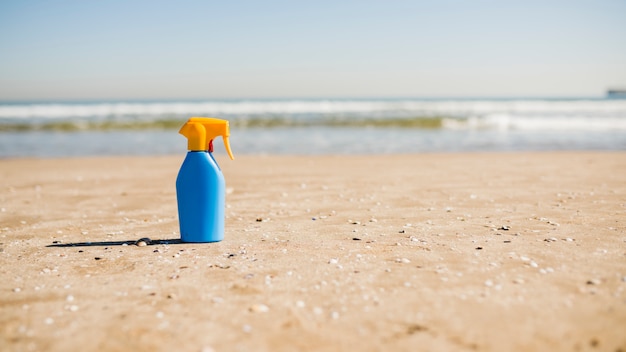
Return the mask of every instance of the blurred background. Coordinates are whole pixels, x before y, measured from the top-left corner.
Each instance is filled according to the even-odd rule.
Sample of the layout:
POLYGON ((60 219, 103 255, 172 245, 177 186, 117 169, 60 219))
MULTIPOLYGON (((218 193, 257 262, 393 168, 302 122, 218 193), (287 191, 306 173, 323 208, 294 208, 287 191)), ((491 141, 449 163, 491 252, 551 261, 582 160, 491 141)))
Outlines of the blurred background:
MULTIPOLYGON (((626 150, 626 1, 607 0, 587 1, 307 1, 223 1, 0 1, 0 157, 51 157, 104 155, 185 154, 186 142, 176 131, 190 116, 213 116, 231 121, 231 144, 235 154, 340 154, 536 150, 626 150)), ((219 141, 215 152, 224 153, 219 141)))

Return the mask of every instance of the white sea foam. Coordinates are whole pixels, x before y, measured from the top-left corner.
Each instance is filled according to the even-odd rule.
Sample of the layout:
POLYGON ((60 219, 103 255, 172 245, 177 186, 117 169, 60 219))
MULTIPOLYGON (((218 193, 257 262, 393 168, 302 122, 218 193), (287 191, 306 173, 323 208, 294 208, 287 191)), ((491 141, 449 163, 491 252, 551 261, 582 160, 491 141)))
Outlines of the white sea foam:
POLYGON ((464 120, 449 118, 443 119, 443 127, 451 129, 493 129, 502 131, 511 130, 532 130, 559 131, 570 130, 605 131, 615 130, 626 131, 626 117, 598 116, 562 116, 540 115, 515 115, 503 113, 494 113, 479 117, 473 116, 464 120))
POLYGON ((626 100, 595 99, 563 100, 536 99, 522 100, 485 99, 480 100, 321 100, 260 100, 177 102, 127 103, 120 102, 85 104, 76 103, 56 104, 0 104, 0 120, 49 119, 67 119, 72 120, 98 118, 143 119, 148 120, 169 117, 184 118, 195 115, 216 116, 227 118, 268 117, 276 116, 309 118, 324 117, 384 118, 411 117, 444 117, 444 127, 455 129, 490 129, 507 130, 511 129, 526 130, 541 129, 556 130, 560 129, 579 130, 626 130, 626 100))
POLYGON ((90 104, 41 104, 19 105, 0 105, 0 118, 55 118, 125 116, 150 116, 207 114, 246 115, 275 114, 320 114, 343 113, 362 113, 398 110, 397 104, 382 102, 338 101, 248 101, 226 102, 168 103, 112 103, 90 104))

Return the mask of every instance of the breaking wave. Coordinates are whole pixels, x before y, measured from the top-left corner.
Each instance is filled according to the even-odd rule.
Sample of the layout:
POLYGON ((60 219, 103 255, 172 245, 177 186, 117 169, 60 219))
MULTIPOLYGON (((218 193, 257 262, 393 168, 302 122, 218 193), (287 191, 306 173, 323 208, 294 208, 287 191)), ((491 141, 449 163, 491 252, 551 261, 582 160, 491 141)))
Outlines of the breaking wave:
POLYGON ((229 119, 233 125, 241 127, 259 127, 322 126, 341 127, 345 126, 464 129, 525 130, 626 130, 626 100, 608 99, 479 99, 436 100, 414 99, 371 99, 337 100, 327 99, 303 100, 245 100, 178 102, 111 102, 89 103, 0 103, 0 130, 65 129, 117 129, 174 128, 190 116, 211 116, 229 119))

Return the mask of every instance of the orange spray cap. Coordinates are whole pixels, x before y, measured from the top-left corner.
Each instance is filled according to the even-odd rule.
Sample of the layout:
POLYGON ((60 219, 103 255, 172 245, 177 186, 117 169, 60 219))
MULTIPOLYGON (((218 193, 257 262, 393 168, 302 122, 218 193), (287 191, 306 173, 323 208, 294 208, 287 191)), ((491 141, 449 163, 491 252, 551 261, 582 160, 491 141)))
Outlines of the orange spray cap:
POLYGON ((217 136, 222 136, 226 151, 231 159, 234 159, 230 146, 229 139, 229 121, 215 118, 199 117, 192 117, 183 125, 179 132, 188 139, 188 150, 193 151, 205 151, 209 149, 209 146, 217 136))

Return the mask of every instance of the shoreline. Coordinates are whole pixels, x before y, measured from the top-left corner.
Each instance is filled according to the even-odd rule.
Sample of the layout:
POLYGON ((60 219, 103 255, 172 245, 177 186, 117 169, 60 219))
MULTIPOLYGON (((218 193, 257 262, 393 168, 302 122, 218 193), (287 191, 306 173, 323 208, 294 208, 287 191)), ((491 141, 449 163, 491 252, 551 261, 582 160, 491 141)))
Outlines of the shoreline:
MULTIPOLYGON (((602 150, 480 150, 461 151, 447 150, 398 153, 393 152, 369 154, 365 153, 336 153, 304 154, 296 153, 290 154, 280 153, 276 154, 264 152, 254 153, 239 153, 235 155, 236 160, 241 158, 246 160, 259 158, 268 159, 305 159, 344 158, 348 159, 353 158, 357 159, 366 158, 399 158, 447 156, 478 158, 485 156, 521 156, 525 154, 529 156, 535 155, 541 156, 591 155, 617 155, 622 154, 626 155, 626 151, 618 149, 602 150)), ((19 163, 29 161, 84 161, 88 163, 94 159, 109 161, 116 159, 167 159, 178 158, 182 163, 188 150, 177 152, 172 152, 164 154, 126 154, 122 155, 114 154, 87 155, 47 156, 12 156, 0 157, 0 162, 19 163)), ((220 166, 224 163, 235 162, 229 160, 225 152, 217 149, 213 154, 220 166)))
POLYGON ((0 306, 0 344, 10 349, 64 351, 79 348, 88 351, 143 350, 248 350, 271 351, 306 350, 451 350, 486 351, 517 350, 626 350, 626 266, 626 151, 502 152, 355 155, 236 155, 233 162, 217 154, 227 184, 226 240, 212 244, 179 244, 174 181, 185 153, 167 156, 0 159, 1 200, 0 223, 0 306), (173 242, 137 246, 132 243, 143 237, 173 242))

